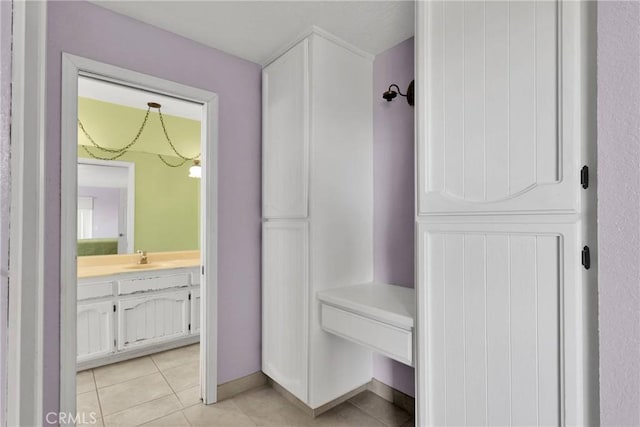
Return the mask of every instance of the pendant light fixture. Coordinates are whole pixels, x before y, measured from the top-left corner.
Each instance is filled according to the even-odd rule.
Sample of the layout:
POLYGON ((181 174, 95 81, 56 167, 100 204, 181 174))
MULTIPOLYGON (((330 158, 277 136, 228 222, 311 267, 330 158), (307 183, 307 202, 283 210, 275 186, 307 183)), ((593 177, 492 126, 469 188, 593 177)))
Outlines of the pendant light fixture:
POLYGON ((202 168, 200 164, 200 160, 195 160, 194 159, 193 164, 189 169, 189 177, 194 178, 201 178, 202 170, 202 168))
POLYGON ((200 153, 193 157, 188 157, 180 153, 175 146, 168 133, 161 110, 161 104, 154 102, 147 102, 148 107, 140 127, 135 136, 129 143, 120 148, 108 148, 97 143, 91 136, 78 117, 78 125, 80 129, 92 145, 92 150, 98 150, 99 154, 90 150, 88 146, 81 145, 85 152, 92 158, 100 160, 116 160, 128 152, 132 147, 138 143, 147 123, 152 108, 157 110, 159 118, 165 139, 171 149, 180 160, 178 163, 172 163, 161 154, 157 154, 158 158, 168 167, 177 168, 192 160, 194 165, 189 168, 189 177, 201 178, 200 153))

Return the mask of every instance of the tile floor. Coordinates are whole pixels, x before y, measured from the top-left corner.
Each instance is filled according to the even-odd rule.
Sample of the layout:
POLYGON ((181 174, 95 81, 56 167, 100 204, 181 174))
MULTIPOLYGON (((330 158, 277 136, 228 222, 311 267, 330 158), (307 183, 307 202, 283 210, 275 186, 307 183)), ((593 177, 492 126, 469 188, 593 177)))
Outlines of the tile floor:
POLYGON ((87 424, 91 423, 90 413, 96 413, 97 422, 92 425, 111 426, 200 426, 223 427, 268 426, 296 427, 317 426, 407 427, 413 425, 413 421, 408 413, 369 391, 364 392, 314 419, 289 402, 269 386, 254 389, 213 405, 206 406, 201 403, 199 397, 199 347, 197 344, 77 373, 77 408, 79 415, 84 413, 87 424))

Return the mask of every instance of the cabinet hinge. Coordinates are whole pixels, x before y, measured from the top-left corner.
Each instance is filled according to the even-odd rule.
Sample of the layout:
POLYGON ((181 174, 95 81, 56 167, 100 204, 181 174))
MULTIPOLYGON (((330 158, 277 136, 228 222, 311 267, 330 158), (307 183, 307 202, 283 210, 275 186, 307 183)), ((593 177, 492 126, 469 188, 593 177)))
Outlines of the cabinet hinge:
POLYGON ((204 266, 205 265, 201 266, 201 274, 204 275, 204 270, 205 270, 204 266))
POLYGON ((587 189, 589 186, 589 169, 586 165, 582 167, 580 174, 580 179, 581 185, 583 189, 587 189))
POLYGON ((191 331, 191 324, 188 324, 188 330, 191 331))
POLYGON ((116 312, 116 306, 114 303, 113 308, 113 312, 116 312))
POLYGON ((191 293, 189 293, 188 298, 190 301, 192 298, 192 297, 191 293))
POLYGON ((590 269, 590 250, 588 246, 584 246, 582 250, 582 264, 586 270, 590 269))
POLYGON ((115 338, 113 342, 114 348, 118 346, 117 345, 115 338))

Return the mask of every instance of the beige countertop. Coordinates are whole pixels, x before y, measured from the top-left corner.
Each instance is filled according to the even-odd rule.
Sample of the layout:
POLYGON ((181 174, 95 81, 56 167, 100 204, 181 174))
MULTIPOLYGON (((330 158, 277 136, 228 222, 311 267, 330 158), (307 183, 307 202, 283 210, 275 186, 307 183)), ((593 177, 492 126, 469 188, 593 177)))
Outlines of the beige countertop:
POLYGON ((77 278, 84 278, 106 276, 125 273, 131 273, 179 268, 196 267, 200 265, 200 251, 190 251, 166 252, 147 253, 148 264, 142 265, 137 264, 140 257, 136 254, 114 255, 90 256, 78 257, 77 268, 77 278))

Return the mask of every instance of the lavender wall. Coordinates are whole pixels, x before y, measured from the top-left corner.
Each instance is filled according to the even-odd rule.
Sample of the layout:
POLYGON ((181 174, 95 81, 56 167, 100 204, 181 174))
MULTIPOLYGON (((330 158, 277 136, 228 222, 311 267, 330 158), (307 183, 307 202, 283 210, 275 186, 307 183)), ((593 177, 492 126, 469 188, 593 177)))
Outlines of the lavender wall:
POLYGON ((45 405, 44 412, 57 410, 59 373, 59 313, 60 171, 60 135, 61 53, 67 52, 215 92, 219 95, 219 261, 219 297, 218 380, 222 383, 260 370, 260 213, 261 69, 259 65, 243 60, 154 27, 111 12, 87 2, 48 2, 47 57, 47 138, 45 268, 47 274, 45 286, 45 405))
POLYGON ((640 3, 599 1, 598 6, 598 227, 599 251, 599 317, 600 339, 600 396, 602 425, 640 425, 640 189, 640 3))
MULTIPOLYGON (((10 177, 9 167, 10 163, 10 112, 11 90, 11 41, 12 1, 0 1, 0 384, 6 385, 6 342, 8 298, 8 274, 9 256, 8 251, 9 235, 10 177)), ((5 417, 5 399, 4 386, 0 390, 0 425, 4 425, 5 417)))
MULTIPOLYGON (((405 98, 398 97, 392 102, 384 101, 381 96, 391 83, 397 83, 403 93, 414 76, 414 40, 411 38, 376 56, 373 69, 374 162, 374 276, 377 281, 413 287, 414 281, 414 108, 408 105, 405 98)), ((414 369, 385 357, 376 355, 374 361, 374 378, 410 395, 414 395, 414 369)))
POLYGON ((120 198, 120 188, 78 187, 78 197, 93 197, 93 238, 113 238, 118 237, 118 226, 120 198))

